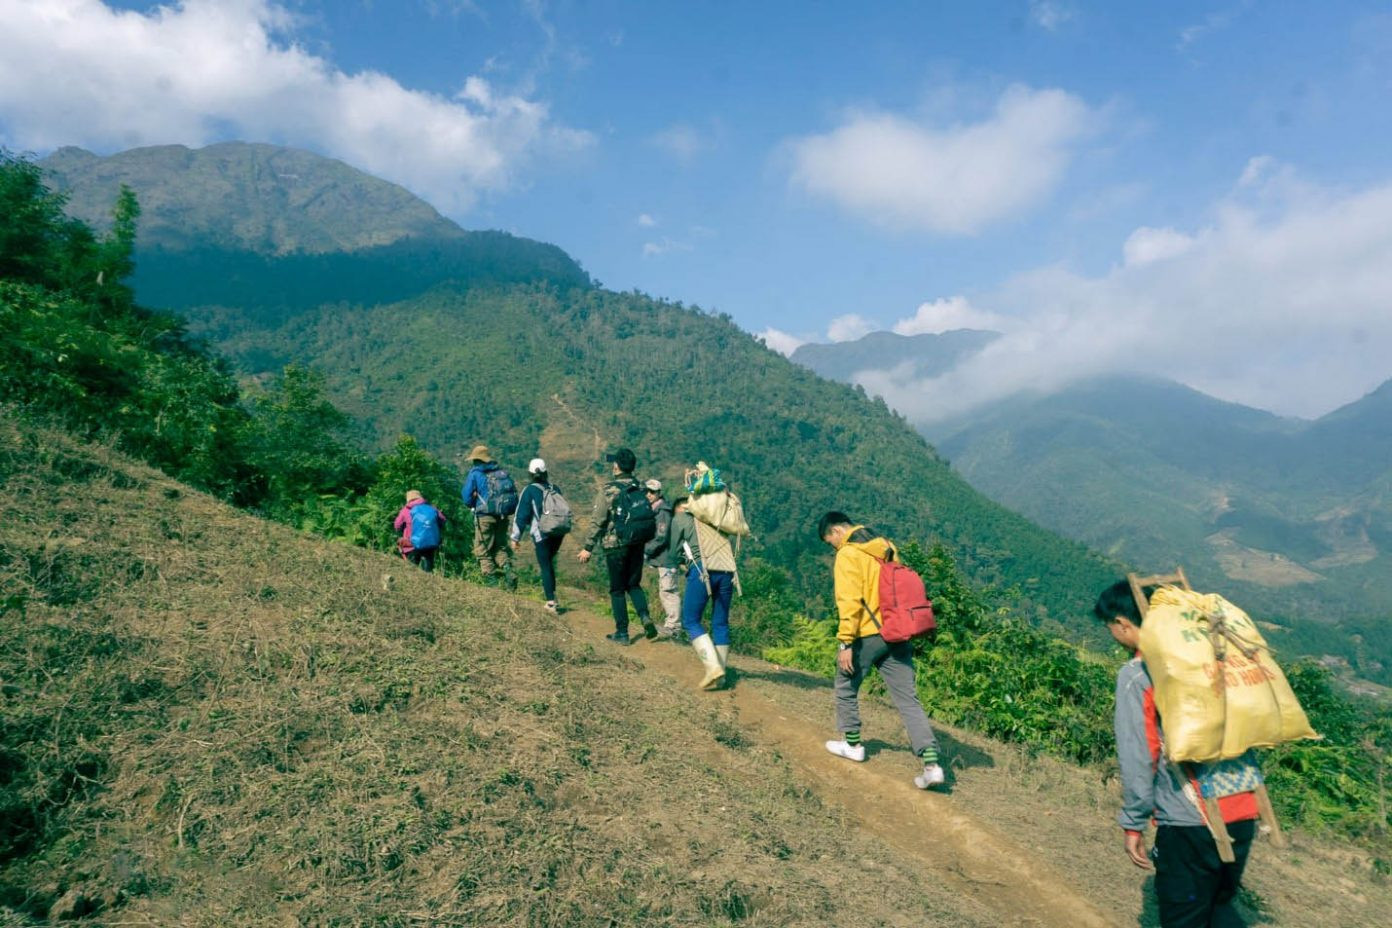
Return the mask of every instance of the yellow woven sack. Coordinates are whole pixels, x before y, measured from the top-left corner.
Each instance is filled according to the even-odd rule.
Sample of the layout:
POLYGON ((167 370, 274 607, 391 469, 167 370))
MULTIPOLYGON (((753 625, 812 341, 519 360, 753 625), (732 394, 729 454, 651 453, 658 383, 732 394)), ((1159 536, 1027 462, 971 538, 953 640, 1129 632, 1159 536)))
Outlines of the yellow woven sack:
POLYGON ((1211 762, 1236 758, 1252 747, 1267 747, 1294 740, 1318 738, 1255 623, 1241 610, 1216 594, 1202 594, 1167 586, 1154 592, 1140 632, 1140 650, 1154 686, 1155 704, 1163 725, 1168 759, 1179 762, 1211 762))

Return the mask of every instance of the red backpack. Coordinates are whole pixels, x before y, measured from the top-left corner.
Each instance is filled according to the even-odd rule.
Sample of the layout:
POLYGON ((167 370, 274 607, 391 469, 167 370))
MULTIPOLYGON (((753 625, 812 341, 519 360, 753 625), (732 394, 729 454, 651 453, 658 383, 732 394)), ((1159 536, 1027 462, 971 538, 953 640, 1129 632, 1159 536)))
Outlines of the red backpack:
POLYGON ((924 584, 920 576, 910 568, 894 560, 891 551, 887 559, 882 560, 878 586, 880 609, 878 616, 863 598, 862 602, 884 641, 891 644, 934 635, 937 627, 931 604, 927 597, 924 584))

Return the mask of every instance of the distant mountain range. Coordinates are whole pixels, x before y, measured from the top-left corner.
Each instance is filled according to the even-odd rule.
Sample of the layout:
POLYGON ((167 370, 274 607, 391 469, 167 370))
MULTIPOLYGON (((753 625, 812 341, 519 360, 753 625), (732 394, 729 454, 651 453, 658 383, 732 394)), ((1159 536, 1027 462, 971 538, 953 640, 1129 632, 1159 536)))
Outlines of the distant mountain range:
POLYGON ((903 379, 922 379, 943 373, 1000 337, 994 332, 964 329, 941 334, 903 335, 891 332, 872 332, 856 340, 830 344, 810 343, 799 346, 790 357, 794 361, 829 379, 850 383, 858 372, 869 370, 883 371, 896 370, 903 379))
POLYGON ((231 144, 193 152, 179 148, 140 149, 105 159, 67 149, 42 162, 82 216, 108 209, 122 183, 133 188, 146 210, 134 284, 142 303, 179 310, 252 379, 272 374, 291 361, 311 364, 325 372, 335 402, 363 423, 369 443, 384 447, 408 431, 446 459, 482 440, 519 473, 538 451, 579 501, 602 473, 604 448, 626 443, 637 451, 645 474, 676 482, 683 466, 702 458, 722 468, 741 491, 758 534, 745 553, 787 569, 804 594, 821 596, 829 582, 825 547, 815 538, 814 519, 829 508, 843 508, 904 540, 942 541, 974 579, 1018 589, 1023 613, 1070 635, 1100 640, 1096 623, 1077 620, 1100 587, 1117 576, 1120 566, 991 502, 955 475, 918 434, 883 404, 790 363, 723 317, 596 287, 575 261, 554 246, 496 233, 465 232, 395 187, 326 158, 264 146, 231 144))
MULTIPOLYGON (((1052 395, 1022 395, 923 430, 956 470, 987 495, 1054 530, 1129 563, 1157 569, 1183 562, 1200 584, 1227 589, 1262 608, 1317 617, 1392 616, 1392 380, 1360 400, 1312 422, 1290 419, 1213 398, 1174 382, 1133 377, 1108 377, 1077 383, 1052 395)), ((867 348, 877 343, 907 347, 878 333, 856 342, 816 346, 793 357, 825 375, 846 379, 847 370, 891 370, 904 362, 902 353, 888 352, 877 364, 867 348)), ((926 358, 961 357, 962 338, 979 333, 918 336, 911 348, 926 358)), ((934 362, 927 365, 931 377, 952 367, 934 362)))

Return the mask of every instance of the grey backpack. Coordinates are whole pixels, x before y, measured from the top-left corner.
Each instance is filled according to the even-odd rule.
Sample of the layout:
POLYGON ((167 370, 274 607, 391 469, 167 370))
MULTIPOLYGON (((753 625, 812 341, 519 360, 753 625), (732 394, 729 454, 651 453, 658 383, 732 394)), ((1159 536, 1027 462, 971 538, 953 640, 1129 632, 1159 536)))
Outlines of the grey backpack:
POLYGON ((533 505, 534 516, 538 530, 542 535, 552 537, 565 535, 571 531, 573 526, 573 517, 571 508, 561 493, 552 484, 542 484, 542 504, 539 512, 533 505))

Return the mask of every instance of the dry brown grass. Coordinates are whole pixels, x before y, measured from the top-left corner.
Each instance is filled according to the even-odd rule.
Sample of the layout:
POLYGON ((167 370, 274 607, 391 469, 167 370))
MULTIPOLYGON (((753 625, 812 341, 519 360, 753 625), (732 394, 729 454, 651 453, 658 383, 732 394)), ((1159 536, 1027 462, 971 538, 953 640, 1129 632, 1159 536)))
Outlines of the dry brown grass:
POLYGON ((54 906, 113 925, 660 925, 985 924, 972 909, 904 870, 887 879, 888 903, 866 897, 856 863, 883 852, 870 837, 844 831, 839 811, 825 807, 776 753, 752 743, 685 687, 648 673, 625 653, 604 651, 530 603, 408 570, 388 557, 319 541, 244 515, 110 452, 0 419, 0 575, 5 593, 0 662, 3 681, 5 842, 0 860, 0 911, 10 924, 38 923, 54 906))

